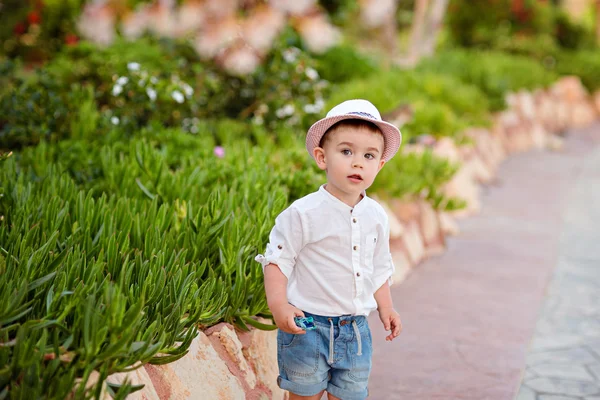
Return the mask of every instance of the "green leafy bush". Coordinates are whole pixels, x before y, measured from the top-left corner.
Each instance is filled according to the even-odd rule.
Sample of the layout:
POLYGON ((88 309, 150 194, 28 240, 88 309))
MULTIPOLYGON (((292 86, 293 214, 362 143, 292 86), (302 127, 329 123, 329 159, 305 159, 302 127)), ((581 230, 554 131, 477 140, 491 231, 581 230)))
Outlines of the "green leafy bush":
POLYGON ((84 0, 54 0, 34 1, 9 0, 3 2, 0 17, 0 40, 3 44, 0 51, 11 57, 21 57, 27 61, 36 63, 46 61, 62 48, 78 41, 76 26, 76 20, 80 13, 84 0))
POLYGON ((423 198, 430 202, 434 208, 442 210, 455 210, 465 207, 464 200, 446 197, 441 190, 444 184, 449 181, 458 169, 458 165, 453 165, 447 160, 434 156, 429 149, 421 153, 414 153, 398 154, 383 167, 371 189, 384 198, 402 198, 410 200, 423 198))
POLYGON ((78 102, 86 94, 77 90, 67 91, 47 74, 41 73, 33 78, 24 78, 16 77, 10 81, 5 89, 0 94, 0 149, 15 149, 25 146, 38 143, 41 139, 52 141, 60 139, 68 133, 70 121, 74 117, 78 102))
POLYGON ((491 111, 496 111, 505 108, 505 95, 509 92, 516 91, 520 89, 533 89, 547 86, 556 80, 556 74, 547 70, 537 61, 524 56, 510 55, 497 52, 479 51, 454 51, 442 52, 431 59, 425 60, 417 68, 422 71, 427 71, 450 75, 468 84, 478 87, 487 96, 491 111))
MULTIPOLYGON (((0 341, 8 345, 0 347, 0 358, 5 366, 0 390, 25 396, 66 398, 74 386, 79 388, 78 397, 92 396, 100 387, 95 385, 88 391, 74 383, 81 377, 85 382, 95 370, 102 380, 111 373, 125 370, 138 362, 167 363, 184 355, 199 326, 209 326, 223 319, 247 330, 247 324, 265 328, 251 318, 256 315, 269 316, 262 284, 262 271, 252 257, 262 249, 276 215, 293 199, 290 194, 303 195, 317 188, 320 181, 316 167, 307 168, 307 157, 294 134, 284 133, 280 140, 294 143, 296 150, 280 155, 271 139, 256 132, 256 140, 264 140, 264 147, 250 146, 248 139, 230 137, 228 132, 202 132, 194 137, 179 130, 146 130, 126 141, 111 141, 110 134, 90 140, 63 140, 53 144, 44 142, 15 154, 0 164, 0 293, 0 341), (26 373, 32 379, 21 380, 26 373), (222 147, 214 147, 222 139, 222 147)), ((232 124, 221 124, 215 129, 224 129, 232 124)))
POLYGON ((556 57, 555 71, 562 75, 575 75, 580 77, 583 83, 590 91, 594 91, 600 89, 600 74, 597 72, 600 71, 600 60, 597 50, 581 50, 579 51, 566 51, 558 53, 556 57))
POLYGON ((412 137, 424 134, 430 134, 436 136, 456 136, 465 126, 480 125, 486 125, 488 121, 488 103, 484 95, 475 87, 450 76, 426 72, 393 70, 387 72, 383 72, 365 79, 355 80, 338 86, 333 92, 328 102, 327 109, 348 98, 366 98, 375 104, 383 114, 395 109, 402 104, 409 104, 414 112, 413 120, 402 128, 403 140, 408 141, 412 137))
POLYGON ((354 46, 346 45, 339 45, 329 49, 321 55, 315 56, 317 61, 317 70, 323 79, 333 83, 340 83, 348 81, 352 79, 363 79, 369 77, 378 70, 375 61, 359 53, 354 46))

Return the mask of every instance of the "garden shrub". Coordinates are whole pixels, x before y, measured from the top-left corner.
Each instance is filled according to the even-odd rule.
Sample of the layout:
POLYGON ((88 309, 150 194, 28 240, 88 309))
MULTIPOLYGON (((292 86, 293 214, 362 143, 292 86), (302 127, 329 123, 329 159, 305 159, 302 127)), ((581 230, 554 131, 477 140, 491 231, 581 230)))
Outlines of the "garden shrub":
POLYGON ((386 72, 382 72, 366 79, 354 80, 338 86, 333 92, 328 102, 328 108, 346 99, 363 97, 368 99, 376 105, 383 114, 393 110, 402 104, 409 104, 415 113, 412 121, 402 127, 403 140, 408 141, 413 137, 424 134, 430 134, 437 137, 444 136, 451 136, 461 140, 456 136, 467 126, 488 124, 488 104, 486 98, 477 88, 446 75, 436 74, 427 72, 393 70, 386 72))
POLYGON ((409 200, 420 198, 427 200, 436 209, 449 211, 459 209, 465 206, 464 200, 448 197, 442 193, 441 189, 454 175, 458 169, 459 165, 450 163, 447 159, 436 157, 429 149, 421 153, 411 153, 399 154, 389 161, 379 174, 371 189, 384 198, 401 198, 409 200))
MULTIPOLYGON (((12 293, 0 299, 0 341, 13 345, 0 347, 0 357, 6 366, 0 388, 18 394, 66 398, 78 377, 86 380, 93 371, 99 372, 102 381, 108 374, 125 370, 137 362, 167 363, 184 355, 198 328, 224 320, 246 330, 248 324, 263 328, 252 316, 270 316, 264 295, 260 266, 252 257, 262 249, 275 217, 294 198, 316 189, 321 180, 316 167, 307 168, 308 157, 295 134, 283 132, 280 141, 294 143, 295 151, 277 150, 273 140, 256 133, 265 146, 252 146, 248 139, 218 132, 194 135, 173 129, 160 132, 144 130, 126 140, 110 141, 112 133, 89 140, 67 139, 26 148, 0 163, 0 272, 1 293, 12 293), (31 379, 18 379, 26 373, 31 379)), ((235 126, 236 122, 221 123, 215 130, 235 126)), ((85 397, 83 386, 78 396, 85 397)))
POLYGON ((600 71, 600 58, 597 50, 581 50, 577 51, 564 51, 557 54, 556 57, 555 71, 562 75, 575 75, 581 78, 582 83, 586 86, 588 90, 593 91, 600 89, 600 74, 597 72, 600 71))
POLYGON ((428 71, 443 74, 447 74, 459 79, 468 84, 478 87, 487 96, 490 106, 490 111, 497 111, 505 108, 505 95, 509 92, 525 89, 530 89, 546 87, 556 80, 556 74, 547 70, 536 60, 524 56, 510 55, 497 52, 483 51, 465 51, 455 50, 440 53, 431 59, 425 60, 417 68, 422 71, 428 71))
POLYGON ((316 68, 323 79, 333 83, 340 83, 355 79, 367 78, 378 70, 375 61, 358 52, 355 47, 347 44, 342 44, 331 48, 320 55, 316 55, 317 64, 316 68))

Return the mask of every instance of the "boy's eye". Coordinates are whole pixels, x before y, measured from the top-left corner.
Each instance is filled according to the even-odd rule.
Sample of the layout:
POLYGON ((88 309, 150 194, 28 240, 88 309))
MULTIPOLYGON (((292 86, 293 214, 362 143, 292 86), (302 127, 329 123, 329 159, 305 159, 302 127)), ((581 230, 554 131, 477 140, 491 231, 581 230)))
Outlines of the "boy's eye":
POLYGON ((366 155, 365 153, 365 158, 370 159, 368 160, 375 159, 375 156, 373 154, 369 153, 367 153, 366 155))
POLYGON ((348 149, 344 149, 343 151, 342 149, 342 154, 347 155, 351 155, 351 151, 348 149))

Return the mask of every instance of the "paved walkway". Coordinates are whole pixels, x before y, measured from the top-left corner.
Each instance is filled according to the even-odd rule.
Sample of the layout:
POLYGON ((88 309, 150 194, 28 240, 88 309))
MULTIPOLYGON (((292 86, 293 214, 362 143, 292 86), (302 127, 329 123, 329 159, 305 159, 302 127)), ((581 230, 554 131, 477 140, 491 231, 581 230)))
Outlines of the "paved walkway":
POLYGON ((600 229, 593 226, 600 222, 600 124, 589 129, 568 134, 564 152, 535 151, 511 156, 500 168, 497 184, 484 190, 482 213, 461 221, 461 234, 448 241, 447 252, 418 266, 405 282, 391 289, 395 304, 403 319, 404 331, 393 343, 384 342, 384 332, 375 312, 370 318, 374 339, 374 364, 370 384, 371 399, 455 400, 513 400, 519 392, 518 400, 556 400, 581 397, 554 397, 550 394, 576 390, 587 400, 600 398, 599 378, 600 344, 600 268, 596 268, 600 249, 600 229), (555 270, 557 280, 549 286, 555 270), (529 367, 524 375, 526 359, 529 367), (525 382, 520 390, 523 375, 525 382), (560 380, 557 375, 570 381, 560 380))
POLYGON ((600 176, 600 149, 596 149, 585 161, 582 172, 575 185, 564 218, 564 226, 559 246, 558 263, 536 326, 536 330, 526 361, 526 370, 517 400, 564 400, 571 399, 600 400, 600 176))

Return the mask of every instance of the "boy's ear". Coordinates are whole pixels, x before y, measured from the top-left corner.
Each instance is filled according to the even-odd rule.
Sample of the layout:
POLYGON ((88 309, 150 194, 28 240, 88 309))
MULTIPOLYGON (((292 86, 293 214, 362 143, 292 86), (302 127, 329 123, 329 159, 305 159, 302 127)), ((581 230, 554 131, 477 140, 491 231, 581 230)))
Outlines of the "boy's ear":
POLYGON ((324 149, 320 147, 315 147, 313 150, 313 156, 316 161, 317 165, 321 170, 325 170, 326 168, 326 163, 324 149))
POLYGON ((387 160, 381 159, 379 163, 378 171, 381 170, 384 165, 385 165, 386 161, 387 160))

